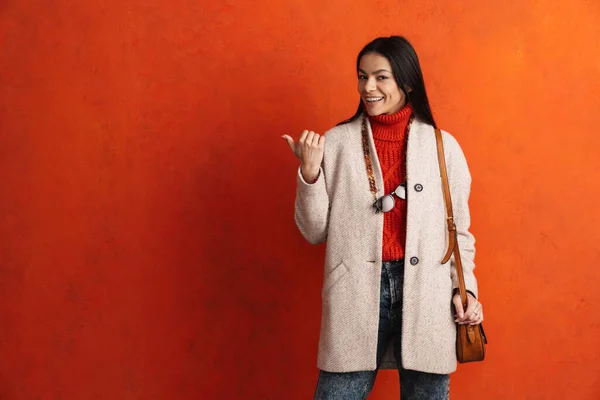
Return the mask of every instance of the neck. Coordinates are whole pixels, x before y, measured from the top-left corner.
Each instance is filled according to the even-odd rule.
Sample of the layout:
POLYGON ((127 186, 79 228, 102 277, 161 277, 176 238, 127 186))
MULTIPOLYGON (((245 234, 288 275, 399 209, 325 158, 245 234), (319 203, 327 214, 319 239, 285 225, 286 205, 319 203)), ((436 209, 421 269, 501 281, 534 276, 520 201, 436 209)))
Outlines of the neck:
POLYGON ((390 141, 396 141, 405 139, 406 130, 409 120, 413 112, 412 108, 410 104, 407 104, 397 112, 392 114, 385 114, 374 116, 369 116, 369 120, 371 124, 374 139, 390 141))

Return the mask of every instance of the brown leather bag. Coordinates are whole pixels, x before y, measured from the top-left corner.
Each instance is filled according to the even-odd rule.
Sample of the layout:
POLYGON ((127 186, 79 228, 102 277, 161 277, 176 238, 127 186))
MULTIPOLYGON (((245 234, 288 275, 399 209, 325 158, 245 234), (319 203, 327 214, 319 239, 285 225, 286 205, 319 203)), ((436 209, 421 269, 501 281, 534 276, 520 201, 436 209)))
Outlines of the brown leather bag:
MULTIPOLYGON (((448 262, 453 254, 456 266, 459 285, 459 292, 464 309, 466 310, 467 306, 467 297, 457 234, 455 222, 454 222, 451 198, 443 146, 442 135, 440 130, 435 128, 439 164, 442 180, 442 184, 447 212, 447 222, 449 234, 449 247, 441 264, 448 262)), ((463 363, 477 361, 482 361, 485 357, 485 344, 487 344, 487 339, 482 324, 476 325, 461 325, 457 324, 457 332, 456 349, 458 362, 463 363)))

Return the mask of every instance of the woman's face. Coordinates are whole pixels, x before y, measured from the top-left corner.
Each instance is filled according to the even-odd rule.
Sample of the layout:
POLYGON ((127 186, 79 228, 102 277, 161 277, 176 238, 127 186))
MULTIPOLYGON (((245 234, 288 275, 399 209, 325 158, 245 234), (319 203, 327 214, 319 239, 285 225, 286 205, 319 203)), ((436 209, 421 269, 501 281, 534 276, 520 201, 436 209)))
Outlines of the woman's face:
POLYGON ((375 53, 364 54, 359 63, 358 80, 358 90, 368 115, 373 116, 384 114, 392 114, 400 110, 406 104, 406 97, 395 81, 389 61, 382 55, 375 53))

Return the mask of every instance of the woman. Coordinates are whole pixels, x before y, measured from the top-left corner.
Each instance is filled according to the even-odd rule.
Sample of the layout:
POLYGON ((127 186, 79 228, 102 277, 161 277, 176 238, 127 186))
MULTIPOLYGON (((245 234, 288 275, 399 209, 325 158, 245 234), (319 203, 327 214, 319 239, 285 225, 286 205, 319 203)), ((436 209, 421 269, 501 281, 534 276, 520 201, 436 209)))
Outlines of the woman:
POLYGON ((445 207, 434 132, 436 125, 431 112, 417 55, 409 42, 403 37, 376 38, 362 49, 357 58, 359 106, 354 116, 322 135, 305 130, 297 143, 288 135, 283 136, 301 163, 298 171, 295 217, 300 232, 313 245, 327 240, 324 284, 322 291, 322 318, 318 357, 319 377, 314 399, 366 399, 371 390, 379 368, 399 370, 402 399, 448 399, 449 374, 456 369, 456 324, 480 324, 483 320, 482 306, 477 300, 477 285, 474 273, 474 238, 469 231, 470 219, 468 204, 471 179, 466 160, 458 143, 448 132, 442 132, 452 198, 468 297, 467 309, 463 310, 459 295, 454 260, 441 264, 448 245, 445 207))

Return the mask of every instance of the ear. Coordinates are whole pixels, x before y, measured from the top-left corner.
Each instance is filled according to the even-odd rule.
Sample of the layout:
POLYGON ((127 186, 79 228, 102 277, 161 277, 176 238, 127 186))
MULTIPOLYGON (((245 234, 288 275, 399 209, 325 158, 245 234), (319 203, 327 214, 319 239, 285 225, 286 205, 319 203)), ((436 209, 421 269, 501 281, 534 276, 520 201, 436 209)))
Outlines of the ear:
POLYGON ((406 88, 408 93, 412 92, 412 88, 411 88, 407 86, 406 88))

